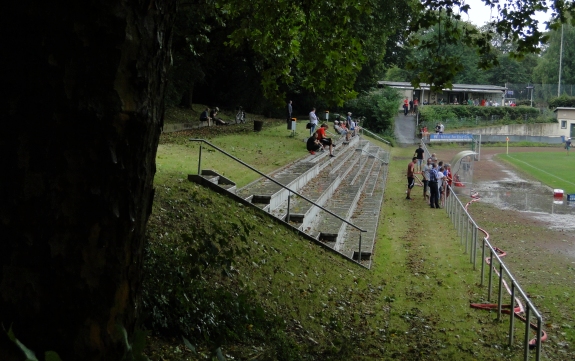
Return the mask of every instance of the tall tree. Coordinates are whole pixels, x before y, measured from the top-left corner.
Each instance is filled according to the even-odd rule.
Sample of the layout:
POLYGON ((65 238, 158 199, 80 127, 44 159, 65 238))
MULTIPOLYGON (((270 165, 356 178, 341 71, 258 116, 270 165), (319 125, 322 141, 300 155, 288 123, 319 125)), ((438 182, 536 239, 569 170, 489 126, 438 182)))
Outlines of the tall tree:
MULTIPOLYGON (((171 0, 141 1, 90 0, 81 2, 23 0, 6 4, 2 18, 5 37, 1 68, 3 83, 6 90, 0 102, 4 111, 0 148, 4 160, 0 186, 0 320, 5 327, 11 325, 16 335, 24 344, 37 351, 54 350, 65 360, 120 360, 124 351, 117 325, 132 331, 137 320, 144 231, 153 198, 152 182, 155 171, 155 157, 162 121, 166 70, 170 60, 171 25, 176 3, 171 0)), ((9 356, 7 337, 1 335, 0 359, 9 356)))
MULTIPOLYGON (((533 71, 533 77, 535 82, 545 84, 557 84, 559 80, 559 63, 561 47, 561 34, 562 30, 560 26, 558 29, 549 31, 549 42, 533 71)), ((575 84, 575 27, 568 24, 563 26, 563 51, 561 69, 561 84, 575 84)))
POLYGON ((492 40, 496 33, 502 35, 503 39, 514 44, 515 48, 510 54, 513 58, 520 58, 529 53, 539 53, 547 37, 538 29, 539 23, 535 16, 537 11, 552 11, 553 27, 557 27, 557 23, 569 21, 575 11, 574 3, 561 0, 505 0, 499 1, 481 0, 489 7, 495 10, 497 15, 496 19, 489 23, 488 31, 479 33, 477 29, 472 29, 458 26, 462 13, 468 13, 473 10, 465 1, 455 0, 425 0, 416 5, 416 18, 410 24, 410 30, 414 33, 422 29, 428 29, 434 26, 443 27, 442 31, 438 32, 441 36, 432 37, 421 43, 420 47, 428 49, 432 56, 427 59, 427 70, 419 73, 412 81, 415 86, 420 82, 431 83, 433 88, 438 89, 450 85, 457 71, 463 68, 461 59, 451 56, 445 56, 438 50, 446 44, 456 44, 461 43, 477 49, 479 56, 478 68, 486 69, 498 64, 498 58, 492 40))

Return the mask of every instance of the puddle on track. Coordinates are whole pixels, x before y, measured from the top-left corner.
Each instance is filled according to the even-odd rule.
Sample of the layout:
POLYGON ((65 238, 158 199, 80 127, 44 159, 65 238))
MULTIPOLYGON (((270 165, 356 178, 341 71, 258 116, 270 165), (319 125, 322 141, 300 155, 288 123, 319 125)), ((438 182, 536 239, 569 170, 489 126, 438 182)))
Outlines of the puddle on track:
POLYGON ((493 181, 477 182, 473 184, 468 184, 464 187, 455 189, 456 193, 469 196, 472 191, 478 192, 482 202, 492 204, 498 208, 519 211, 539 221, 546 223, 550 229, 575 230, 575 201, 567 201, 565 196, 558 199, 553 197, 553 189, 538 182, 523 179, 511 170, 501 170, 505 173, 506 177, 493 181))

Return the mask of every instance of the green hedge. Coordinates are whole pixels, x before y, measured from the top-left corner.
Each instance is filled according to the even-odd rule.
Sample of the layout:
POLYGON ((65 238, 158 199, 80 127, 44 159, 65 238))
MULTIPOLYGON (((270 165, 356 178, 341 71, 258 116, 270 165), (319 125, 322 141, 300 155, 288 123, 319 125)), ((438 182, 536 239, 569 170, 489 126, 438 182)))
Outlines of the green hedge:
POLYGON ((549 102, 549 108, 552 109, 559 107, 575 107, 575 96, 569 96, 565 94, 562 95, 558 97, 551 98, 549 102))
POLYGON ((508 120, 512 122, 517 120, 521 121, 527 119, 537 118, 540 114, 539 109, 525 106, 509 107, 466 106, 464 105, 428 105, 420 107, 420 120, 427 122, 441 122, 447 119, 474 119, 478 117, 484 119, 499 119, 508 120))

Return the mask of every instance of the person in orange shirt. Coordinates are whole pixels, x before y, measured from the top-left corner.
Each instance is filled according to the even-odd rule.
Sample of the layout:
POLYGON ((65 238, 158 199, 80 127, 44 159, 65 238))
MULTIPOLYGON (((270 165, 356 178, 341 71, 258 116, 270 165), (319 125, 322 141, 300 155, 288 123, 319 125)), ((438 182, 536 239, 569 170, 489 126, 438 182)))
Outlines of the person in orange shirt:
POLYGON ((330 157, 335 157, 334 153, 333 155, 333 150, 334 146, 331 138, 326 137, 326 130, 330 127, 325 123, 321 125, 321 126, 316 132, 317 134, 317 138, 324 147, 325 149, 325 146, 329 146, 329 151, 330 157))
POLYGON ((409 102, 407 97, 406 97, 403 102, 404 116, 407 116, 409 108, 409 102))

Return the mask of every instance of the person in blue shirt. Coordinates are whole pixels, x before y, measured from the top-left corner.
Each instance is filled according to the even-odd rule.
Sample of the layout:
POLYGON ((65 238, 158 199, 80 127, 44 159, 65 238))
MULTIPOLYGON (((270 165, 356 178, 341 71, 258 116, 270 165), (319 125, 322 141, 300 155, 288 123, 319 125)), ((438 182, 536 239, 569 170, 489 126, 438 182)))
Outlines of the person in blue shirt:
POLYGON ((439 201, 438 176, 437 165, 434 163, 432 163, 429 173, 430 178, 429 179, 428 185, 430 189, 430 208, 440 208, 439 201))

